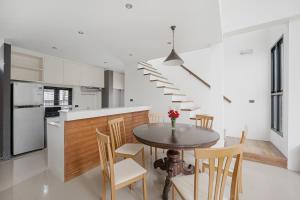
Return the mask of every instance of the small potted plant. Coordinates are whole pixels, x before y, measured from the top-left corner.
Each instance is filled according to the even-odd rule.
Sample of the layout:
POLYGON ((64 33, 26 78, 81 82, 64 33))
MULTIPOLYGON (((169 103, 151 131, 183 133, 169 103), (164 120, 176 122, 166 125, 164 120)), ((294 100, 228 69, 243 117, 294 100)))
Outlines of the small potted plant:
POLYGON ((175 129, 176 121, 176 119, 180 116, 179 112, 173 109, 171 109, 170 111, 169 109, 168 115, 171 120, 172 129, 175 129))

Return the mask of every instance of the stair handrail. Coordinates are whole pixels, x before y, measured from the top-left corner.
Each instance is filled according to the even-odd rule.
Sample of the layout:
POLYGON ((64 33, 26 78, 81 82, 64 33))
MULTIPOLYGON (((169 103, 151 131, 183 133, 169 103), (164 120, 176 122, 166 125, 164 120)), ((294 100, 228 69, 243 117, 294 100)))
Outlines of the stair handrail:
MULTIPOLYGON (((201 82, 206 86, 209 88, 211 88, 211 85, 205 81, 197 75, 194 73, 189 69, 183 65, 180 65, 180 66, 195 78, 201 82)), ((228 97, 224 96, 223 95, 223 99, 229 103, 233 103, 232 102, 228 97)))
POLYGON ((198 76, 189 69, 183 65, 180 65, 181 67, 189 73, 195 78, 199 80, 201 82, 206 86, 209 88, 211 88, 211 85, 198 76))

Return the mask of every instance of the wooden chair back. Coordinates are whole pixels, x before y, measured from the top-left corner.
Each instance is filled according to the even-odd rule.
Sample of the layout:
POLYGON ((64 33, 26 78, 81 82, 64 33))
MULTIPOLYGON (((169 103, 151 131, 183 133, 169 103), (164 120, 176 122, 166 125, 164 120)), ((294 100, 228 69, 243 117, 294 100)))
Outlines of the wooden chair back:
POLYGON ((125 125, 124 120, 123 118, 115 118, 117 119, 109 120, 108 122, 110 133, 112 144, 113 152, 114 154, 115 149, 116 149, 126 143, 125 129, 125 125))
POLYGON ((208 129, 212 129, 214 117, 213 116, 203 115, 196 115, 196 127, 206 128, 208 129))
POLYGON ((112 185, 114 185, 114 172, 113 159, 110 141, 110 137, 102 133, 97 129, 96 128, 96 133, 98 145, 99 154, 100 158, 100 166, 102 174, 102 176, 105 176, 109 178, 112 185))
POLYGON ((160 113, 159 113, 152 112, 148 114, 148 117, 149 123, 160 123, 161 121, 161 117, 162 117, 160 113))
POLYGON ((245 131, 244 132, 243 130, 242 135, 240 139, 240 144, 245 144, 246 136, 247 135, 245 131))
POLYGON ((243 145, 239 144, 230 147, 220 148, 215 149, 211 148, 203 149, 195 149, 195 168, 194 191, 194 199, 198 200, 198 194, 199 164, 199 160, 208 159, 209 163, 209 171, 208 196, 208 200, 221 200, 223 199, 226 182, 228 176, 230 165, 234 156, 236 160, 232 177, 230 192, 230 199, 234 200, 238 199, 238 176, 241 164, 242 159, 243 145), (216 165, 217 167, 216 174, 215 169, 216 165), (217 166, 216 164, 216 159, 217 160, 217 166))

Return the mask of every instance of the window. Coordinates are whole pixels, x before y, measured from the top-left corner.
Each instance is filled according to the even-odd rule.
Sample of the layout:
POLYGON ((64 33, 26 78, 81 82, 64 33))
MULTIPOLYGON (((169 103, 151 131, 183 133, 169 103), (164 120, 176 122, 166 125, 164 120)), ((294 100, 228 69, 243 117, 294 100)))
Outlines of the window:
POLYGON ((44 106, 63 106, 72 105, 72 90, 71 88, 67 88, 49 87, 44 87, 44 106))
POLYGON ((283 89, 282 82, 283 60, 283 38, 282 38, 272 47, 271 52, 271 128, 281 136, 283 136, 282 131, 282 103, 283 89))

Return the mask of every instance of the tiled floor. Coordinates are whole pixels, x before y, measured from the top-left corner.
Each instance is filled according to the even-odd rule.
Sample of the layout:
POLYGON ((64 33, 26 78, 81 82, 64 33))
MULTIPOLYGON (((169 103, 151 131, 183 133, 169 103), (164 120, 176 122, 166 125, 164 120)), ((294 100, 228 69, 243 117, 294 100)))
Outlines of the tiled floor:
MULTIPOLYGON (((46 169, 46 155, 44 151, 39 151, 12 161, 0 162, 0 200, 37 200, 48 199, 55 200, 65 200, 69 199, 76 200, 99 200, 100 196, 101 186, 99 167, 94 169, 77 178, 65 183, 61 182, 49 172, 46 169)), ((296 173, 280 168, 248 161, 244 161, 244 192, 239 199, 248 200, 295 200, 300 199, 300 174, 296 173)), ((159 199, 163 188, 165 173, 162 171, 153 169, 151 159, 147 152, 147 167, 149 172, 148 177, 148 195, 151 200, 159 199)), ((117 191, 117 199, 127 200, 136 199, 142 199, 141 183, 135 186, 133 192, 127 188, 117 191)))

